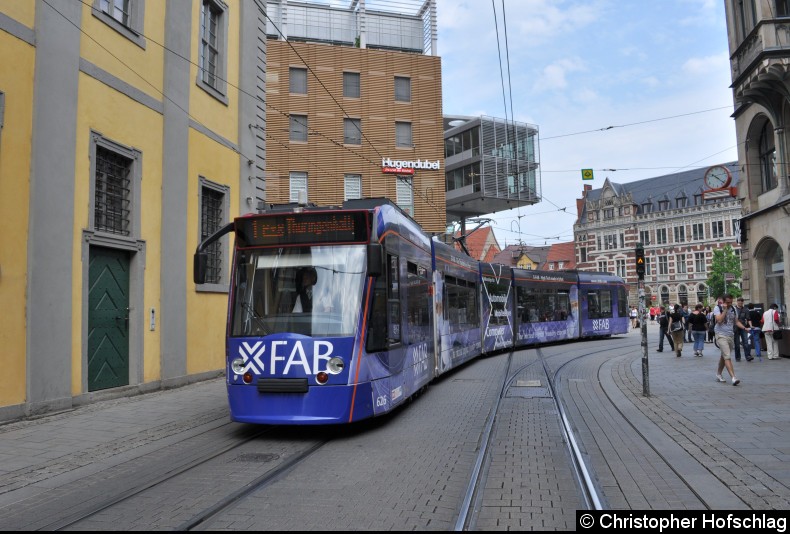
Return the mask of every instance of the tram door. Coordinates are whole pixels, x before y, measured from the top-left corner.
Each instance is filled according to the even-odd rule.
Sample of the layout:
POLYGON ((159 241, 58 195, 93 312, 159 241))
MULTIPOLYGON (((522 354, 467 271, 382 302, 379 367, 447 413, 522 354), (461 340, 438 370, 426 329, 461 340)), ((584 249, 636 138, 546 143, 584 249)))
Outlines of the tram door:
POLYGON ((92 391, 128 385, 129 381, 129 274, 130 261, 128 252, 104 248, 91 247, 89 260, 88 319, 88 390, 92 391))

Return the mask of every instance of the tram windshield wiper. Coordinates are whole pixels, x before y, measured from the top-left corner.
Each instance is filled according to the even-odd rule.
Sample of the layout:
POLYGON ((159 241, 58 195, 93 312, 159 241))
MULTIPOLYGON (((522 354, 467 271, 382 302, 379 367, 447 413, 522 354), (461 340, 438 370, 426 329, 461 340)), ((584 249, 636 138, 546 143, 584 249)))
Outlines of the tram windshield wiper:
POLYGON ((241 303, 242 308, 246 311, 249 316, 253 318, 260 329, 264 335, 269 335, 270 332, 267 329, 262 317, 257 314, 252 305, 245 301, 241 303))

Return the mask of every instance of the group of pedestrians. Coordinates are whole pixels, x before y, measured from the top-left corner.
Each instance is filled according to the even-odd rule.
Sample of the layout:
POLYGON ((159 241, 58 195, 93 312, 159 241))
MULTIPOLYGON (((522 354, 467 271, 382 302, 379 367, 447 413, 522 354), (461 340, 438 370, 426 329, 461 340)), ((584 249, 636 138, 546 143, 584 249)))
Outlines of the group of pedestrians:
POLYGON ((715 343, 721 352, 716 377, 718 382, 727 382, 722 376, 723 370, 727 369, 733 385, 737 385, 741 382, 735 375, 732 358, 739 362, 743 356, 747 361, 752 361, 751 346, 755 348, 755 356, 762 360, 760 341, 761 333, 766 338, 766 357, 770 360, 779 358, 776 336, 781 336, 782 326, 777 304, 772 304, 765 312, 755 309, 754 303, 744 307, 744 299, 739 297, 733 306, 733 295, 727 294, 719 298, 716 305, 709 312, 701 304, 697 304, 694 310, 689 313, 687 305, 662 306, 650 308, 651 321, 657 320, 660 328, 658 352, 662 352, 665 338, 677 356, 681 358, 684 342, 693 342, 694 353, 695 357, 702 357, 706 338, 712 332, 715 343))

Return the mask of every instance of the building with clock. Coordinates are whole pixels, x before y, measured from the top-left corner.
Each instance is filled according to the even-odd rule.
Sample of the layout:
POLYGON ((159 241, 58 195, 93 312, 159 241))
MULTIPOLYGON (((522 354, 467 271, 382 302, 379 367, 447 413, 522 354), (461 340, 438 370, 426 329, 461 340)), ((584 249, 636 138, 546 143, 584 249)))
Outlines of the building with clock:
POLYGON ((692 305, 709 301, 707 277, 714 250, 729 245, 739 252, 741 202, 737 197, 738 164, 733 162, 621 184, 607 178, 599 190, 586 185, 581 199, 577 200, 577 220, 574 226, 576 260, 578 269, 610 272, 624 278, 630 286, 629 303, 635 306, 638 302, 635 248, 638 242, 643 243, 645 254, 645 281, 646 303, 674 304, 679 303, 692 305))
POLYGON ((729 48, 735 122, 738 151, 738 164, 741 174, 738 194, 742 204, 743 244, 742 260, 744 296, 749 300, 766 304, 777 303, 785 319, 790 289, 790 270, 785 268, 790 250, 790 186, 790 140, 786 131, 790 121, 790 57, 788 25, 790 21, 790 3, 785 0, 725 0, 729 48))

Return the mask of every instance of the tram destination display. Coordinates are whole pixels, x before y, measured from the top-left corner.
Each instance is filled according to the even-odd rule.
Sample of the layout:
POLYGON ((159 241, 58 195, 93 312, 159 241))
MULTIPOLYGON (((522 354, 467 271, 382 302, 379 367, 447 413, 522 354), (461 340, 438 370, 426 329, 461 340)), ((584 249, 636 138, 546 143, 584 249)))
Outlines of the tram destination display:
POLYGON ((242 217, 235 220, 237 235, 246 246, 291 245, 327 243, 344 243, 367 242, 369 237, 367 218, 366 212, 357 212, 339 211, 335 212, 288 214, 265 215, 254 217, 242 217))

